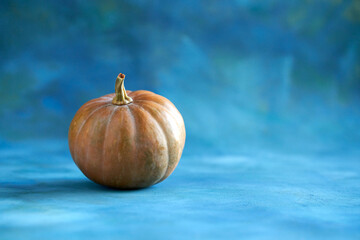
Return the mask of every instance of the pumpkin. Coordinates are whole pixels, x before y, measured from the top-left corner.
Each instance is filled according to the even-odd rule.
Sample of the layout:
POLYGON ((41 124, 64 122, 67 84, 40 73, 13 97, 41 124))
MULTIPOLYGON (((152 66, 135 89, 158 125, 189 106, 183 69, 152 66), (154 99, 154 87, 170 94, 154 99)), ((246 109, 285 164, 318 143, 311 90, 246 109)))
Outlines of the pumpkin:
POLYGON ((125 74, 118 74, 115 85, 115 93, 106 95, 92 100, 84 104, 77 112, 70 125, 68 138, 71 155, 76 164, 86 177, 99 184, 114 188, 129 189, 144 188, 161 182, 171 174, 179 162, 185 143, 185 128, 183 118, 175 106, 166 98, 149 91, 142 90, 136 91, 126 91, 124 85, 125 74))

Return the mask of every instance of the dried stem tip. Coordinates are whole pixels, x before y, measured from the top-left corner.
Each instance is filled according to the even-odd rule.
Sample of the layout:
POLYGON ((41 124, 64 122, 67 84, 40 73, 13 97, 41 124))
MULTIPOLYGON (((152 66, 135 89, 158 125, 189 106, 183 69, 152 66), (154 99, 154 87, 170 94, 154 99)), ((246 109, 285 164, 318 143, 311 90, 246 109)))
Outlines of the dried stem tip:
POLYGON ((124 105, 133 102, 133 99, 127 95, 124 85, 125 74, 120 73, 117 78, 116 80, 115 87, 115 96, 113 99, 112 103, 116 105, 124 105))

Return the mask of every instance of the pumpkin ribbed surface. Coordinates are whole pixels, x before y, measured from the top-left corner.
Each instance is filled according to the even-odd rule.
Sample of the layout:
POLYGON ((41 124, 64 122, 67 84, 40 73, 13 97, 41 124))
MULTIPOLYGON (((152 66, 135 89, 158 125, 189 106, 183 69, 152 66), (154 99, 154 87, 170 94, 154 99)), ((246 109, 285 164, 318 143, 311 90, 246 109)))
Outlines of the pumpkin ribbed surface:
POLYGON ((185 142, 185 128, 182 116, 173 104, 166 98, 148 91, 141 90, 132 92, 126 91, 132 102, 122 105, 113 104, 114 94, 109 94, 86 103, 79 109, 71 123, 69 131, 69 143, 70 151, 75 163, 87 177, 97 183, 111 187, 128 189, 148 187, 165 179, 171 174, 179 162, 185 142))

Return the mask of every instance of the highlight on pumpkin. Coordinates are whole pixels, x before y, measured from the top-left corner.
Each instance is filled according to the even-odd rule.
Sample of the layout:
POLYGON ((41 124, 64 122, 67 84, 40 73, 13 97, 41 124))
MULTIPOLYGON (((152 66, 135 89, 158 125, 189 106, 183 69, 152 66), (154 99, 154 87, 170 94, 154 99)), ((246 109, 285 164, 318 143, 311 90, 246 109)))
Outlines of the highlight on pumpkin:
POLYGON ((133 102, 133 99, 127 95, 126 91, 124 86, 125 74, 120 73, 117 77, 116 79, 115 86, 115 96, 113 99, 112 103, 116 105, 125 105, 130 103, 133 102))

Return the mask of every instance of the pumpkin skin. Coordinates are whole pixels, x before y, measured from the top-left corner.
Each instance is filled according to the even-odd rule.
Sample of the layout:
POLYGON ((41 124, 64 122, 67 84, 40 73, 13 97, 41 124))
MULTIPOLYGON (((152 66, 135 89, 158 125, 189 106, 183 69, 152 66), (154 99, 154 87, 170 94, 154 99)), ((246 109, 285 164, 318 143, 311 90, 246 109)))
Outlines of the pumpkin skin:
POLYGON ((70 151, 74 161, 81 171, 90 179, 99 184, 114 188, 127 189, 134 189, 148 187, 164 180, 173 172, 179 161, 185 144, 185 128, 182 116, 173 104, 167 99, 150 91, 141 90, 137 91, 125 91, 133 102, 127 104, 119 105, 113 103, 116 94, 109 94, 85 103, 77 112, 70 125, 68 137, 70 151))

